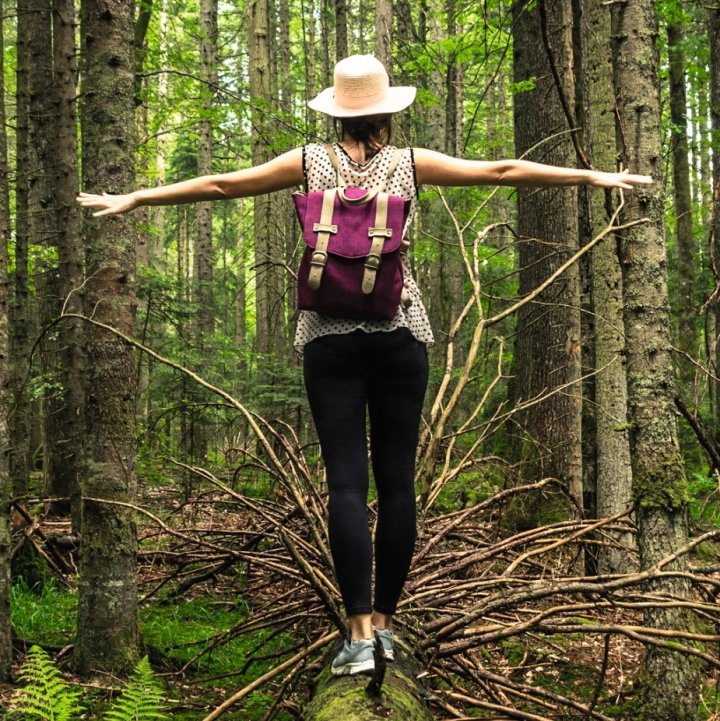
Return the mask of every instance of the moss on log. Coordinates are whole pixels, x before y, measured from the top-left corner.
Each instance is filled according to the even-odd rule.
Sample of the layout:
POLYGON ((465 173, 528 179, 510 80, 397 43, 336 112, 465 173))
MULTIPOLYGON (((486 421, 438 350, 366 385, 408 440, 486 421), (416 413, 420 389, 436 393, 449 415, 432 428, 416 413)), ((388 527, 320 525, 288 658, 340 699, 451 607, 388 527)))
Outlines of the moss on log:
POLYGON ((379 718, 391 718, 406 721, 431 721, 432 717, 426 706, 423 696, 423 690, 415 677, 417 669, 406 653, 399 653, 396 662, 388 663, 379 699, 373 699, 366 691, 371 676, 360 674, 349 676, 333 676, 327 663, 316 679, 315 690, 311 701, 304 710, 304 721, 375 721, 379 718))

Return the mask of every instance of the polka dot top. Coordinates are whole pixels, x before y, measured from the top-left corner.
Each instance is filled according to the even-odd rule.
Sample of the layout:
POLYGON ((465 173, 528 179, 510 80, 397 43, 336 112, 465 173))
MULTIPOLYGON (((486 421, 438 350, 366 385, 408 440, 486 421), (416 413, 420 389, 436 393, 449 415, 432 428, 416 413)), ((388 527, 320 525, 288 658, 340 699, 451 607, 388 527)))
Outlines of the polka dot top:
MULTIPOLYGON (((427 313, 423 305, 420 292, 412 275, 408 258, 403 256, 404 285, 412 302, 409 306, 400 305, 395 318, 389 321, 381 320, 348 320, 331 317, 312 311, 299 311, 294 344, 295 350, 301 353, 305 344, 322 335, 349 333, 359 328, 367 332, 387 332, 406 326, 419 341, 431 345, 434 341, 427 313)), ((345 185, 373 189, 384 183, 395 150, 394 146, 386 146, 365 163, 356 163, 338 143, 334 145, 345 185)), ((313 143, 303 147, 303 168, 307 191, 319 191, 335 187, 337 183, 335 170, 323 144, 313 143)), ((389 193, 412 198, 404 233, 406 237, 416 209, 417 189, 412 148, 407 148, 384 189, 389 193)))

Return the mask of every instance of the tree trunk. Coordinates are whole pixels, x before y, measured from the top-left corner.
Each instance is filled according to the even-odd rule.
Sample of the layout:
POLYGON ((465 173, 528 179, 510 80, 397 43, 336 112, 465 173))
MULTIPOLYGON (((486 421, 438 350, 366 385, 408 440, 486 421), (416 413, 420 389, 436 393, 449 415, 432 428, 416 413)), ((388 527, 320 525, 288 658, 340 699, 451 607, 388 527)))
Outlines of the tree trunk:
MULTIPOLYGON (((714 0, 712 6, 708 8, 708 32, 710 48, 710 103, 711 125, 711 145, 715 148, 714 156, 712 181, 713 185, 713 200, 714 206, 712 234, 713 240, 713 255, 716 265, 720 270, 720 150, 720 83, 720 0, 714 0)), ((716 298, 713 306, 715 323, 714 348, 713 362, 716 376, 720 367, 720 299, 716 298)), ((716 438, 720 438, 720 388, 715 386, 715 400, 716 438)))
MULTIPOLYGON (((211 116, 213 109, 215 90, 218 80, 217 57, 218 23, 217 15, 218 11, 217 0, 200 0, 200 70, 202 93, 202 116, 199 126, 199 141, 197 157, 197 171, 199 176, 212 174, 213 137, 211 116)), ((214 307, 212 293, 213 268, 212 219, 212 202, 198 202, 196 206, 196 226, 197 230, 194 256, 195 266, 194 300, 197 307, 195 342, 198 349, 202 352, 204 343, 211 337, 214 330, 214 307)))
POLYGON ((243 351, 238 359, 238 377, 239 381, 238 392, 238 397, 244 397, 245 389, 245 380, 247 369, 245 350, 247 339, 246 303, 247 293, 247 267, 248 259, 247 242, 245 230, 245 214, 246 202, 241 197, 238 201, 238 210, 240 218, 237 242, 237 249, 238 265, 236 291, 234 295, 235 301, 235 314, 236 318, 235 337, 236 346, 243 351))
MULTIPOLYGON (((0 437, 8 438, 8 418, 10 407, 10 396, 8 390, 8 306, 7 302, 8 288, 8 240, 10 236, 10 211, 8 186, 9 172, 8 162, 5 106, 3 101, 0 105, 0 437)), ((7 449, 3 448, 0 454, 0 681, 9 681, 12 661, 12 650, 10 608, 10 588, 11 584, 10 559, 12 547, 10 529, 9 500, 12 492, 9 474, 7 449)), ((4 75, 4 34, 0 30, 0 98, 5 98, 4 75)))
POLYGON ((348 57, 349 53, 347 26, 347 0, 335 0, 335 12, 336 62, 348 57))
MULTIPOLYGON (((698 355, 697 333, 695 325, 697 313, 693 297, 695 285, 694 268, 694 246, 687 124, 685 58, 683 47, 685 33, 682 23, 670 22, 667 27, 669 59, 671 136, 673 191, 676 220, 677 269, 678 275, 677 306, 678 328, 677 342, 679 350, 697 359, 698 355)), ((694 368, 688 360, 681 359, 679 363, 680 392, 691 397, 694 368)))
MULTIPOLYGON (((55 103, 55 93, 47 91, 54 88, 53 65, 52 13, 50 0, 32 0, 29 35, 28 92, 28 122, 29 156, 28 174, 29 244, 47 251, 35 261, 35 278, 40 328, 47 327, 60 312, 58 270, 49 250, 57 248, 57 232, 58 222, 56 200, 57 107, 55 103)), ((40 344, 41 371, 44 377, 52 381, 45 384, 48 389, 42 398, 41 413, 44 489, 65 497, 69 496, 69 488, 59 481, 63 477, 64 429, 61 422, 64 404, 61 394, 52 390, 60 376, 60 351, 57 334, 52 333, 43 335, 40 344)), ((65 503, 61 510, 69 511, 69 504, 65 503)))
MULTIPOLYGON (((646 569, 681 548, 687 541, 688 488, 676 430, 667 282, 667 263, 665 243, 658 65, 656 48, 657 22, 653 0, 611 5, 614 90, 617 110, 619 151, 625 168, 654 177, 654 186, 633 191, 627 198, 627 219, 649 218, 649 222, 627 230, 621 242, 628 377, 629 418, 634 500, 636 505, 641 569, 646 569)), ((640 688, 641 718, 662 721, 693 721, 697 720, 700 683, 697 661, 686 656, 650 646, 644 657, 640 688)), ((689 621, 686 610, 673 608, 646 610, 645 625, 667 629, 689 629, 689 621)), ((687 582, 681 579, 664 579, 654 584, 655 592, 681 599, 690 596, 687 582)), ((684 556, 672 566, 677 569, 687 567, 684 556)))
MULTIPOLYGON (((395 74, 396 84, 404 86, 415 85, 415 79, 408 74, 407 66, 412 57, 410 49, 414 40, 411 6, 409 0, 399 0, 395 4, 397 43, 396 66, 397 70, 395 74)), ((405 143, 412 144, 413 136, 411 132, 411 114, 405 111, 397 116, 399 136, 405 143)))
MULTIPOLYGON (((276 198, 266 195, 256 197, 254 201, 254 227, 256 278, 256 345, 261 383, 269 382, 274 366, 280 362, 286 350, 285 333, 277 330, 285 328, 285 280, 283 240, 278 236, 276 198)), ((267 0, 252 0, 249 4, 249 43, 250 93, 252 100, 252 158, 254 166, 268 161, 272 156, 273 121, 270 113, 273 100, 271 95, 269 29, 267 0)))
MULTIPOLYGON (((624 337, 622 325, 622 276, 615 245, 609 238, 597 246, 592 252, 592 304, 595 332, 595 370, 596 513, 598 517, 608 517, 630 507, 632 476, 627 430, 620 430, 627 416, 627 386, 624 337)), ((590 153, 595 168, 611 170, 616 164, 614 110, 612 97, 612 68, 610 60, 610 13, 603 0, 588 0, 585 25, 587 37, 586 64, 590 135, 590 153)), ((598 572, 603 573, 629 573, 633 567, 633 555, 621 549, 602 546, 598 553, 598 572)), ((590 197, 593 236, 608 223, 613 201, 612 193, 595 190, 590 197)), ((630 549, 635 546, 632 534, 615 534, 612 540, 630 549)))
MULTIPOLYGON (((215 325, 215 305, 213 295, 214 250, 212 229, 213 223, 212 201, 196 203, 196 229, 194 253, 193 300, 196 311, 193 323, 194 346, 199 358, 203 358, 210 351, 215 325)), ((218 81, 217 54, 218 26, 218 0, 200 0, 200 65, 202 112, 199 128, 199 140, 197 156, 197 171, 200 176, 212 174, 213 139, 212 128, 212 116, 215 91, 218 81)), ((190 447, 184 450, 187 458, 202 459, 206 458, 209 435, 209 429, 205 414, 201 406, 207 395, 196 385, 190 385, 190 399, 193 403, 191 423, 190 447)))
POLYGON ((32 22, 30 0, 18 0, 17 35, 16 51, 17 55, 16 185, 15 210, 15 254, 14 295, 11 310, 10 351, 10 382, 13 412, 10 418, 9 438, 10 442, 9 471, 15 496, 24 496, 28 491, 28 478, 30 466, 30 405, 25 381, 28 371, 30 344, 29 321, 28 258, 28 177, 29 161, 28 130, 28 103, 29 27, 32 22))
POLYGON ((393 28, 393 8, 391 0, 376 0, 375 5, 375 34, 374 55, 383 63, 392 79, 392 62, 393 56, 392 52, 393 28))
MULTIPOLYGON (((135 354, 131 347, 110 333, 90 325, 86 329, 87 357, 94 361, 87 368, 85 470, 83 477, 78 622, 74 661, 76 672, 86 675, 103 670, 120 674, 131 671, 139 656, 136 573, 137 537, 134 511, 120 504, 136 502, 136 389, 135 354)), ((128 193, 134 185, 134 59, 132 49, 133 28, 130 5, 122 0, 87 0, 83 3, 84 79, 82 95, 83 187, 117 193, 128 193)), ((133 333, 135 306, 135 242, 132 220, 128 215, 88 221, 86 226, 87 276, 84 313, 129 335, 133 333)))
MULTIPOLYGON (((463 289, 465 277, 465 269, 457 243, 453 243, 455 236, 450 220, 440 198, 433 194, 423 206, 419 221, 423 230, 432 238, 437 239, 436 256, 419 270, 426 278, 425 284, 429 291, 426 304, 432 327, 436 330, 435 337, 436 343, 430 350, 431 361, 444 366, 448 336, 459 310, 464 304, 463 289)), ((454 90, 449 83, 454 76, 454 58, 439 51, 436 63, 425 78, 420 78, 420 84, 432 91, 432 101, 426 112, 423 126, 418 129, 418 143, 433 150, 453 155, 458 151, 454 142, 459 121, 456 115, 455 96, 454 90)), ((440 49, 454 28, 454 20, 447 16, 448 6, 438 0, 429 0, 422 6, 427 15, 427 26, 422 25, 425 35, 421 37, 421 42, 440 49)), ((463 363, 463 344, 457 342, 455 354, 456 363, 463 363)))
MULTIPOLYGON (((55 176, 56 232, 59 268, 58 293, 68 312, 81 311, 80 291, 83 266, 79 208, 75 200, 78 190, 76 54, 75 30, 76 26, 75 7, 73 0, 53 0, 54 66, 53 88, 56 106, 55 138, 56 156, 55 176)), ((53 496, 69 497, 73 531, 78 534, 80 521, 80 494, 79 483, 83 453, 82 444, 84 433, 84 404, 83 381, 85 362, 83 351, 83 325, 79 319, 67 319, 59 328, 62 395, 63 399, 59 422, 63 430, 63 448, 56 456, 58 462, 49 479, 48 493, 53 496)), ((67 507, 57 509, 65 512, 67 507)))
POLYGON ((404 721, 429 721, 432 717, 420 696, 420 688, 414 677, 416 671, 411 664, 398 656, 395 662, 387 664, 380 700, 371 698, 365 690, 370 680, 369 676, 360 674, 353 676, 333 677, 327 665, 320 673, 316 681, 312 700, 304 710, 303 717, 305 721, 375 721, 379 718, 389 717, 404 721))
MULTIPOLYGON (((582 384, 581 389, 582 399, 591 401, 582 403, 581 448, 582 464, 583 508, 585 517, 596 517, 596 482, 597 478, 596 455, 596 408, 593 400, 595 396, 595 376, 586 370, 595 368, 595 320, 592 310, 592 271, 591 254, 586 254, 578 261, 580 298, 580 324, 582 384)), ((587 58, 587 46, 585 29, 585 9, 581 0, 571 0, 573 15, 573 27, 572 32, 573 72, 575 79, 575 114, 579 140, 586 155, 590 146, 588 79, 584 69, 587 58)), ((578 242, 582 248, 593 238, 591 214, 591 194, 588 186, 579 186, 577 190, 578 198, 578 242)), ((596 571, 596 554, 586 546, 590 552, 585 559, 585 567, 591 575, 596 571)))
MULTIPOLYGON (((549 393, 553 395, 533 405, 519 416, 523 438, 516 454, 538 477, 551 476, 560 479, 578 506, 582 508, 581 433, 579 280, 578 267, 574 266, 534 301, 521 309, 518 316, 515 356, 515 402, 526 402, 549 393)), ((534 80, 534 89, 516 94, 514 114, 516 155, 559 166, 575 166, 575 152, 566 132, 568 125, 553 78, 542 33, 538 7, 519 1, 514 7, 514 70, 516 83, 534 80)), ((577 249, 577 192, 573 187, 542 190, 518 189, 518 229, 519 295, 523 296, 539 285, 577 249)), ((572 13, 569 1, 547 3, 547 28, 550 44, 565 98, 572 104, 575 94, 572 73, 571 41, 572 13)), ((520 526, 545 522, 556 512, 545 500, 534 508, 532 503, 526 517, 517 519, 520 526)))

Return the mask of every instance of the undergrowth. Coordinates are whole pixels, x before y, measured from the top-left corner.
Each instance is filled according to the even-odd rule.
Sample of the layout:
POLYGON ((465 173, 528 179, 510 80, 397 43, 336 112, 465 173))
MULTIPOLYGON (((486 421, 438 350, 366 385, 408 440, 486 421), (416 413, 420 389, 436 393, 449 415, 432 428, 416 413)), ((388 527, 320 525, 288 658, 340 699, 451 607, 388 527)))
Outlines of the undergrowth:
MULTIPOLYGON (((148 604, 140 607, 139 618, 142 639, 154 659, 161 659, 161 669, 174 671, 191 662, 183 675, 183 686, 179 694, 170 683, 169 697, 178 697, 171 717, 176 721, 200 719, 197 707, 212 702, 211 697, 226 696, 263 674, 286 657, 281 651, 294 643, 288 633, 274 634, 272 628, 230 636, 215 647, 213 640, 220 634, 226 633, 247 616, 248 608, 241 597, 227 598, 220 592, 215 595, 184 599, 172 604, 148 604), (258 651, 265 658, 249 661, 249 656, 258 651)), ((59 587, 55 581, 31 588, 21 579, 12 587, 11 600, 13 630, 17 637, 37 644, 61 646, 71 643, 74 635, 78 592, 59 587)), ((81 706, 77 696, 66 697, 60 685, 65 680, 56 668, 54 676, 42 662, 37 650, 29 654, 25 666, 37 677, 27 679, 33 689, 44 679, 55 684, 47 695, 57 697, 57 703, 43 706, 37 698, 37 714, 29 707, 24 716, 12 716, 12 720, 74 721, 80 717, 81 706)), ((153 698, 150 687, 143 686, 139 677, 128 686, 119 711, 104 712, 105 702, 89 694, 81 700, 87 711, 83 718, 98 718, 109 721, 119 721, 132 711, 129 705, 153 698)), ((251 695, 237 713, 226 714, 229 719, 241 718, 246 721, 264 718, 273 699, 272 694, 260 690, 251 695)), ((137 705, 137 715, 128 717, 141 721, 168 717, 148 715, 150 709, 137 705)), ((149 662, 145 659, 141 668, 151 675, 149 662)), ((73 687, 65 682, 69 693, 73 687)), ((278 719, 287 718, 280 712, 278 719)), ((46 653, 44 658, 52 665, 46 653)))
MULTIPOLYGON (((82 690, 66 681, 47 652, 38 646, 32 646, 29 650, 26 659, 19 672, 19 677, 24 684, 12 704, 9 718, 25 721, 78 721, 85 710, 82 690)), ((154 676, 148 660, 145 656, 137 664, 126 686, 107 712, 102 717, 102 721, 164 721, 171 718, 163 711, 162 686, 154 676)))

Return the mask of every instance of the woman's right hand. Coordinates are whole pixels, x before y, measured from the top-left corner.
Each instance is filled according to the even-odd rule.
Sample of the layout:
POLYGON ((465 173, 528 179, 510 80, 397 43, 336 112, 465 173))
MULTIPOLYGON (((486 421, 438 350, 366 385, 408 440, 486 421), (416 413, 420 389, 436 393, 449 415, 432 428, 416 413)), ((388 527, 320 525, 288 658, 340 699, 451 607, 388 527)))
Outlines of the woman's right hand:
POLYGON ((94 194, 81 192, 77 197, 77 202, 84 207, 101 209, 93 213, 93 217, 98 217, 110 215, 116 215, 128 212, 140 206, 135 193, 115 195, 107 193, 100 194, 94 194))

